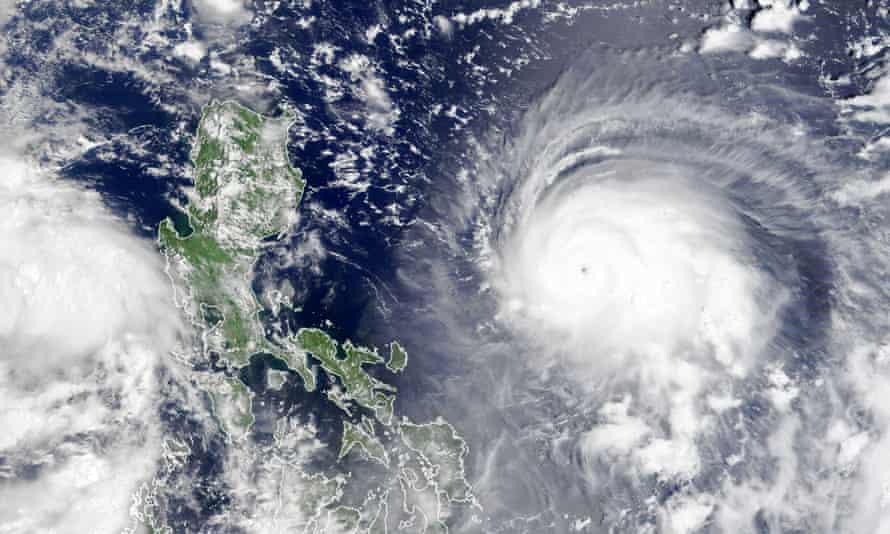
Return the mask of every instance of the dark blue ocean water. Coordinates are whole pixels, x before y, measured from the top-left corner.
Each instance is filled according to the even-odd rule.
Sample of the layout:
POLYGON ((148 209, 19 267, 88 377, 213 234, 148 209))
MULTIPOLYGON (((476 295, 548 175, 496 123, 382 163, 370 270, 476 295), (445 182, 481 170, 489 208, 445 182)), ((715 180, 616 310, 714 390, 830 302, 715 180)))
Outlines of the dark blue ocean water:
MULTIPOLYGON (((426 6, 405 2, 312 2, 309 7, 285 3, 233 32, 237 47, 222 54, 255 62, 257 72, 279 84, 274 98, 251 100, 215 84, 205 69, 185 67, 151 49, 109 50, 107 46, 130 21, 152 18, 156 3, 144 0, 123 6, 118 2, 99 2, 88 10, 70 10, 56 2, 30 2, 10 29, 24 45, 8 52, 16 69, 8 77, 40 76, 42 92, 59 105, 57 110, 36 120, 48 125, 65 120, 65 110, 83 115, 91 130, 109 140, 78 156, 61 161, 63 175, 100 192, 112 209, 135 220, 134 230, 151 237, 161 219, 179 214, 190 179, 190 137, 200 117, 200 105, 214 98, 237 98, 262 112, 277 113, 279 103, 301 110, 301 122, 292 132, 288 155, 309 182, 297 226, 277 247, 300 247, 312 234, 319 235, 326 250, 320 276, 299 268, 276 269, 260 263, 258 269, 272 274, 254 284, 259 293, 269 281, 289 279, 302 309, 274 319, 285 330, 321 325, 337 337, 376 347, 398 338, 410 351, 409 368, 399 377, 380 371, 379 377, 400 387, 396 411, 424 421, 441 414, 452 382, 467 372, 464 355, 475 347, 447 345, 449 325, 440 323, 423 286, 407 285, 400 275, 404 255, 396 254, 416 219, 435 220, 453 208, 457 186, 453 176, 463 166, 470 140, 499 129, 505 137, 521 112, 583 49, 604 43, 614 46, 665 46, 669 33, 697 34, 706 24, 683 18, 676 25, 667 3, 619 13, 591 10, 568 22, 545 22, 538 11, 523 12, 509 25, 487 20, 457 31, 450 37, 438 34, 433 23, 429 38, 405 40, 395 47, 385 33, 399 34, 414 24, 399 21, 402 14, 427 19, 504 3, 487 0, 466 5, 451 0, 426 6), (333 65, 313 66, 307 59, 318 42, 333 45, 344 55, 355 53, 372 57, 400 115, 389 134, 370 127, 362 116, 363 102, 354 93, 330 103, 319 73, 344 82, 344 73, 333 65), (76 45, 109 61, 46 61, 58 35, 68 29, 81 33, 76 45), (345 149, 374 148, 356 161, 366 187, 359 191, 343 185, 331 163, 345 149), (454 108, 465 123, 457 130, 455 119, 429 112, 435 106, 454 108), (370 43, 365 38, 367 28, 385 21, 387 28, 370 43), (147 72, 165 65, 165 78, 152 79, 132 65, 144 65, 147 72), (347 224, 335 227, 324 216, 326 210, 342 214, 347 224), (290 70, 282 74, 269 59, 274 50, 290 70), (396 225, 382 208, 391 204, 399 205, 396 225), (309 30, 298 25, 305 17, 315 17, 309 30), (519 57, 529 59, 524 69, 514 69, 519 57), (488 69, 481 79, 474 66, 488 69)), ((165 407, 164 419, 176 435, 190 443, 192 453, 182 469, 198 482, 189 500, 174 494, 163 496, 182 530, 194 531, 225 508, 228 499, 221 476, 224 441, 198 423, 187 411, 172 403, 165 407)), ((256 394, 257 440, 267 440, 271 422, 286 413, 323 422, 322 441, 338 447, 339 413, 320 392, 306 393, 294 375, 283 392, 266 389, 266 368, 281 368, 280 361, 258 355, 246 368, 219 370, 240 377, 256 394)), ((807 25, 823 49, 809 51, 820 60, 791 69, 766 62, 758 69, 781 71, 785 79, 815 93, 814 71, 833 76, 855 72, 855 83, 843 91, 857 92, 868 80, 846 51, 846 37, 869 24, 868 18, 851 15, 843 26, 843 16, 810 19, 807 25)), ((797 314, 786 318, 788 328, 825 320, 830 275, 818 243, 791 243, 813 284, 797 314)), ((413 252, 415 274, 425 268, 424 260, 441 254, 432 243, 413 252)), ((168 14, 170 20, 185 22, 193 15, 187 3, 181 12, 168 14)), ((172 40, 183 38, 182 25, 172 25, 162 33, 172 40)), ((475 433, 454 413, 456 426, 467 435, 475 433)), ((852 1, 834 8, 859 14, 852 1)), ((476 281, 467 281, 462 295, 472 295, 476 281)), ((198 25, 196 37, 213 36, 198 25)), ((429 271, 429 281, 444 273, 429 271)))

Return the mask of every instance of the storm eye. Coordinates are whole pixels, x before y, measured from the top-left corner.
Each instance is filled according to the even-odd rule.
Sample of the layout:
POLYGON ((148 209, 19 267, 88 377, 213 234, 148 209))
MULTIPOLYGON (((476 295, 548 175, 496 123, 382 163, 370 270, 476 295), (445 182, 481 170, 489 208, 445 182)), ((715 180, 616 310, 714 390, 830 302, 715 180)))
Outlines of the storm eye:
POLYGON ((776 282, 741 257, 754 246, 745 226, 724 193, 695 179, 698 170, 691 166, 658 164, 644 160, 604 159, 574 168, 543 188, 535 201, 519 206, 522 221, 510 229, 510 237, 501 250, 504 268, 495 281, 518 325, 527 325, 537 337, 546 331, 562 340, 584 346, 576 358, 609 364, 637 354, 644 359, 649 352, 673 354, 678 350, 691 351, 704 361, 713 360, 730 374, 732 367, 746 368, 763 344, 751 341, 771 332, 770 318, 775 317, 777 304, 759 301, 758 294, 773 292, 781 302, 782 287, 767 289, 776 282))

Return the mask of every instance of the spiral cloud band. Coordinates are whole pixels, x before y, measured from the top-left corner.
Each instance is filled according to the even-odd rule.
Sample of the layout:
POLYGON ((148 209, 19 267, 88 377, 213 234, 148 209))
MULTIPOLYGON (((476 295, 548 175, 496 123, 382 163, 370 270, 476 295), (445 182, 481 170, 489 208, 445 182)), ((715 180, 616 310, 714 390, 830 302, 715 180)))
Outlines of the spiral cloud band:
MULTIPOLYGON (((575 384, 565 406, 588 423, 584 429, 545 429, 554 458, 581 458, 587 484, 606 524, 643 531, 694 532, 707 527, 722 532, 755 532, 759 528, 815 532, 872 531, 889 526, 882 486, 890 475, 878 452, 889 420, 872 393, 886 388, 887 371, 874 351, 883 344, 884 319, 865 313, 884 292, 878 280, 888 265, 869 230, 856 224, 835 202, 847 181, 880 182, 838 142, 833 146, 824 142, 832 107, 770 85, 729 97, 703 66, 678 57, 597 51, 570 68, 527 112, 510 141, 483 152, 476 173, 480 204, 474 221, 480 264, 498 307, 498 323, 519 343, 520 364, 538 371, 539 389, 563 376, 575 384), (779 116, 766 117, 754 111, 768 98, 779 116), (832 480, 828 493, 808 483, 816 476, 832 480), (851 404, 867 411, 875 424, 851 414, 851 404)), ((880 188, 859 187, 875 194, 858 196, 862 209, 883 213, 880 188)))

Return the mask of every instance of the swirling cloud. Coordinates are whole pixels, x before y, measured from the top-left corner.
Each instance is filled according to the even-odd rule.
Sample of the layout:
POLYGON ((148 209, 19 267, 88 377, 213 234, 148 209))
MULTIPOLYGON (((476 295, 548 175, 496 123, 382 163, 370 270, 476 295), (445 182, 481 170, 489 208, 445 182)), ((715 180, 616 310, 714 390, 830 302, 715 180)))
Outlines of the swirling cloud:
POLYGON ((0 532, 112 532, 128 525, 131 496, 138 484, 151 476, 158 455, 159 423, 155 409, 158 398, 157 370, 180 334, 180 325, 162 263, 152 245, 132 235, 125 225, 104 208, 97 195, 58 181, 13 155, 0 160, 3 177, 0 190, 0 292, 3 310, 0 314, 0 417, 0 532))
MULTIPOLYGON (((815 531, 874 531, 886 525, 882 479, 888 469, 880 448, 888 419, 873 399, 887 384, 878 351, 882 323, 862 311, 880 301, 883 291, 856 265, 866 263, 885 273, 887 264, 869 230, 850 230, 850 220, 834 208, 835 199, 851 197, 839 177, 875 190, 884 177, 828 148, 790 104, 769 117, 752 112, 759 99, 782 98, 769 88, 730 101, 696 65, 676 57, 597 51, 570 68, 529 110, 509 141, 481 158, 476 179, 482 198, 476 219, 479 259, 499 307, 498 322, 515 338, 517 364, 538 370, 541 385, 567 380, 575 397, 564 406, 589 423, 584 431, 564 431, 552 440, 557 458, 571 441, 579 454, 590 491, 599 496, 606 523, 620 524, 631 510, 666 532, 694 532, 708 524, 726 532, 753 532, 758 524, 815 531), (876 425, 850 418, 850 404, 866 406, 876 425), (813 476, 824 477, 825 484, 810 484, 813 476), (850 349, 867 345, 848 359, 850 349)), ((834 113, 808 102, 810 116, 834 113)))

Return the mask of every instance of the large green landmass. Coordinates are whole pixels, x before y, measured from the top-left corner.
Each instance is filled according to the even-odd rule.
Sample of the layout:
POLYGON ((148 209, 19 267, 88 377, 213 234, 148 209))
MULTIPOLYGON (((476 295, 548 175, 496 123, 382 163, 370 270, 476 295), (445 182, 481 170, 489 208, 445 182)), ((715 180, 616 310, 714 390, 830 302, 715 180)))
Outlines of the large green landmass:
MULTIPOLYGON (((203 355, 214 353, 233 370, 245 366, 253 354, 273 354, 301 377, 307 391, 318 390, 318 366, 336 383, 325 394, 344 414, 338 462, 348 457, 384 468, 379 483, 361 503, 343 503, 341 483, 320 474, 312 475, 315 508, 307 511, 310 519, 304 527, 305 532, 446 532, 457 507, 477 506, 464 473, 465 444, 452 426, 443 420, 419 424, 393 414, 397 388, 368 373, 370 367, 382 368, 391 373, 401 373, 408 364, 408 352, 397 342, 390 343, 387 360, 375 349, 358 346, 347 340, 339 342, 323 329, 304 327, 282 339, 270 339, 260 318, 263 308, 251 285, 254 266, 262 251, 293 224, 306 185, 300 171, 290 165, 285 147, 292 117, 267 118, 236 103, 211 103, 204 109, 192 155, 195 168, 195 186, 185 215, 178 221, 167 219, 159 226, 158 242, 168 260, 168 270, 180 291, 176 299, 200 333, 203 355)), ((254 420, 250 390, 236 378, 210 373, 197 380, 212 402, 214 417, 233 444, 248 440, 254 420)))

